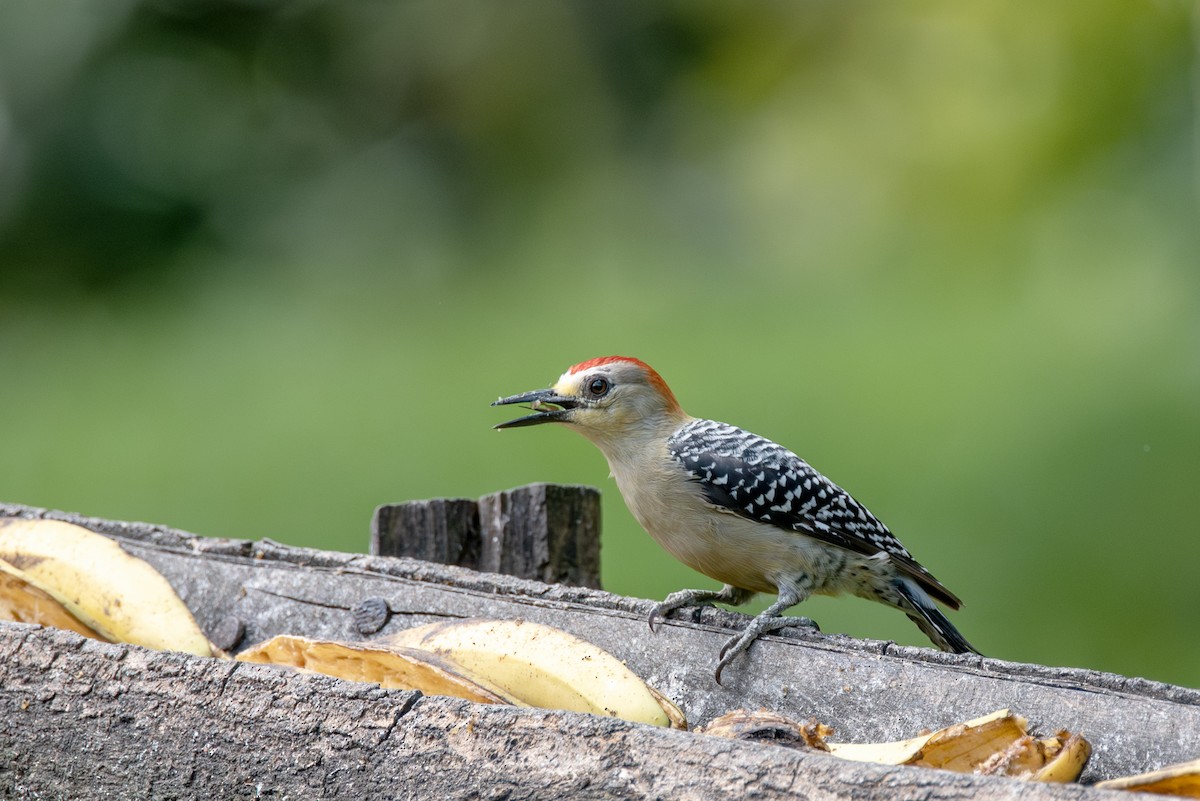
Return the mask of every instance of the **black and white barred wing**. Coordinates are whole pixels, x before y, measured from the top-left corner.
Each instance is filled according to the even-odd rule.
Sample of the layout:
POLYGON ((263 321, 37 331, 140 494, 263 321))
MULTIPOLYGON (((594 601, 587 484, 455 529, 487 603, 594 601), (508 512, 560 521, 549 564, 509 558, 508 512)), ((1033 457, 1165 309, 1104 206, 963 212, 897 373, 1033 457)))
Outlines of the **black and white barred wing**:
POLYGON ((855 499, 792 452, 774 442, 729 424, 697 419, 681 428, 667 441, 670 454, 700 486, 706 498, 719 510, 811 536, 819 540, 865 555, 888 553, 896 565, 925 585, 940 600, 957 609, 958 601, 918 563, 888 528, 855 499))

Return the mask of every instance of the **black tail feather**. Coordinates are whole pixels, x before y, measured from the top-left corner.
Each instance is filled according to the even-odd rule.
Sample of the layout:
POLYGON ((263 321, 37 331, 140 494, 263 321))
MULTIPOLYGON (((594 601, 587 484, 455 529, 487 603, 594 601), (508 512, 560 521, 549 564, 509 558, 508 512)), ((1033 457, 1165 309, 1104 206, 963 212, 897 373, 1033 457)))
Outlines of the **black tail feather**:
POLYGON ((900 606, 906 614, 935 645, 945 651, 956 653, 981 653, 970 644, 927 595, 904 580, 898 580, 894 585, 905 602, 900 606))

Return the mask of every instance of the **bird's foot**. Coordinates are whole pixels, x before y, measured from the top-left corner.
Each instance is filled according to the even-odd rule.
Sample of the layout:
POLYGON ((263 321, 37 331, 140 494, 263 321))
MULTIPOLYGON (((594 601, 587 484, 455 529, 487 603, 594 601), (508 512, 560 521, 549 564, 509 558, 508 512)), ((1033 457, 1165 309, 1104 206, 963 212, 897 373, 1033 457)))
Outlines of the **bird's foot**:
POLYGON ((651 631, 655 631, 656 620, 678 609, 691 606, 710 606, 717 602, 736 606, 745 603, 754 596, 754 592, 725 584, 720 590, 685 589, 669 594, 666 599, 651 611, 648 620, 651 631))
POLYGON ((725 667, 740 654, 746 651, 759 636, 785 628, 796 627, 811 628, 819 632, 819 627, 811 618, 795 616, 790 617, 768 614, 769 610, 753 619, 743 631, 729 639, 719 651, 719 659, 714 676, 716 683, 721 685, 721 675, 725 667))
POLYGON ((670 593, 665 600, 650 611, 648 621, 651 631, 655 632, 655 625, 659 617, 665 617, 672 612, 683 607, 710 605, 722 597, 722 591, 704 590, 685 590, 670 593))

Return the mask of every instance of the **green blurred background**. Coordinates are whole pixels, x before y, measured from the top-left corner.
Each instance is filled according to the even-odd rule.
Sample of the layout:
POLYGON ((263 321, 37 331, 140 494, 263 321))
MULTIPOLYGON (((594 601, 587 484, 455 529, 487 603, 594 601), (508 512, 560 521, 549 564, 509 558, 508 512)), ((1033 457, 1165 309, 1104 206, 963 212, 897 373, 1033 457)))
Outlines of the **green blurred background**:
MULTIPOLYGON (((985 2, 427 2, 4 0, 0 23, 0 499, 114 518, 160 522, 199 533, 363 552, 375 504, 435 496, 473 496, 533 481, 592 483, 604 489, 604 582, 611 591, 656 599, 684 586, 716 586, 660 552, 626 512, 597 450, 567 430, 490 431, 507 413, 487 406, 497 396, 548 385, 571 363, 612 352, 639 356, 659 368, 690 412, 739 424, 788 445, 868 504, 967 605, 953 620, 989 656, 1101 669, 1200 686, 1200 544, 1196 508, 1200 460, 1200 5, 1178 0, 1041 4, 985 2)), ((802 608, 829 631, 925 643, 902 614, 855 599, 813 599, 802 608)))

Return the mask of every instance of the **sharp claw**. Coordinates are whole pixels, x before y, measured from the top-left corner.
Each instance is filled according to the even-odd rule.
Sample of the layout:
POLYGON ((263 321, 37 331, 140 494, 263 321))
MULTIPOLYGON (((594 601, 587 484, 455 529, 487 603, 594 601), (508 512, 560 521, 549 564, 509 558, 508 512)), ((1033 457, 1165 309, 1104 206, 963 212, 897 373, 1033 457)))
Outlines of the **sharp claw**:
POLYGON ((721 648, 718 655, 722 663, 722 667, 724 666, 725 656, 730 649, 737 644, 740 638, 738 637, 734 637, 725 643, 721 648))
POLYGON ((717 684, 721 686, 721 676, 723 671, 741 651, 735 651, 727 657, 726 655, 732 645, 736 644, 737 638, 728 643, 720 649, 718 663, 714 677, 717 684))
POLYGON ((651 611, 648 617, 648 624, 652 633, 656 633, 655 624, 659 615, 659 611, 658 607, 654 607, 651 611))

